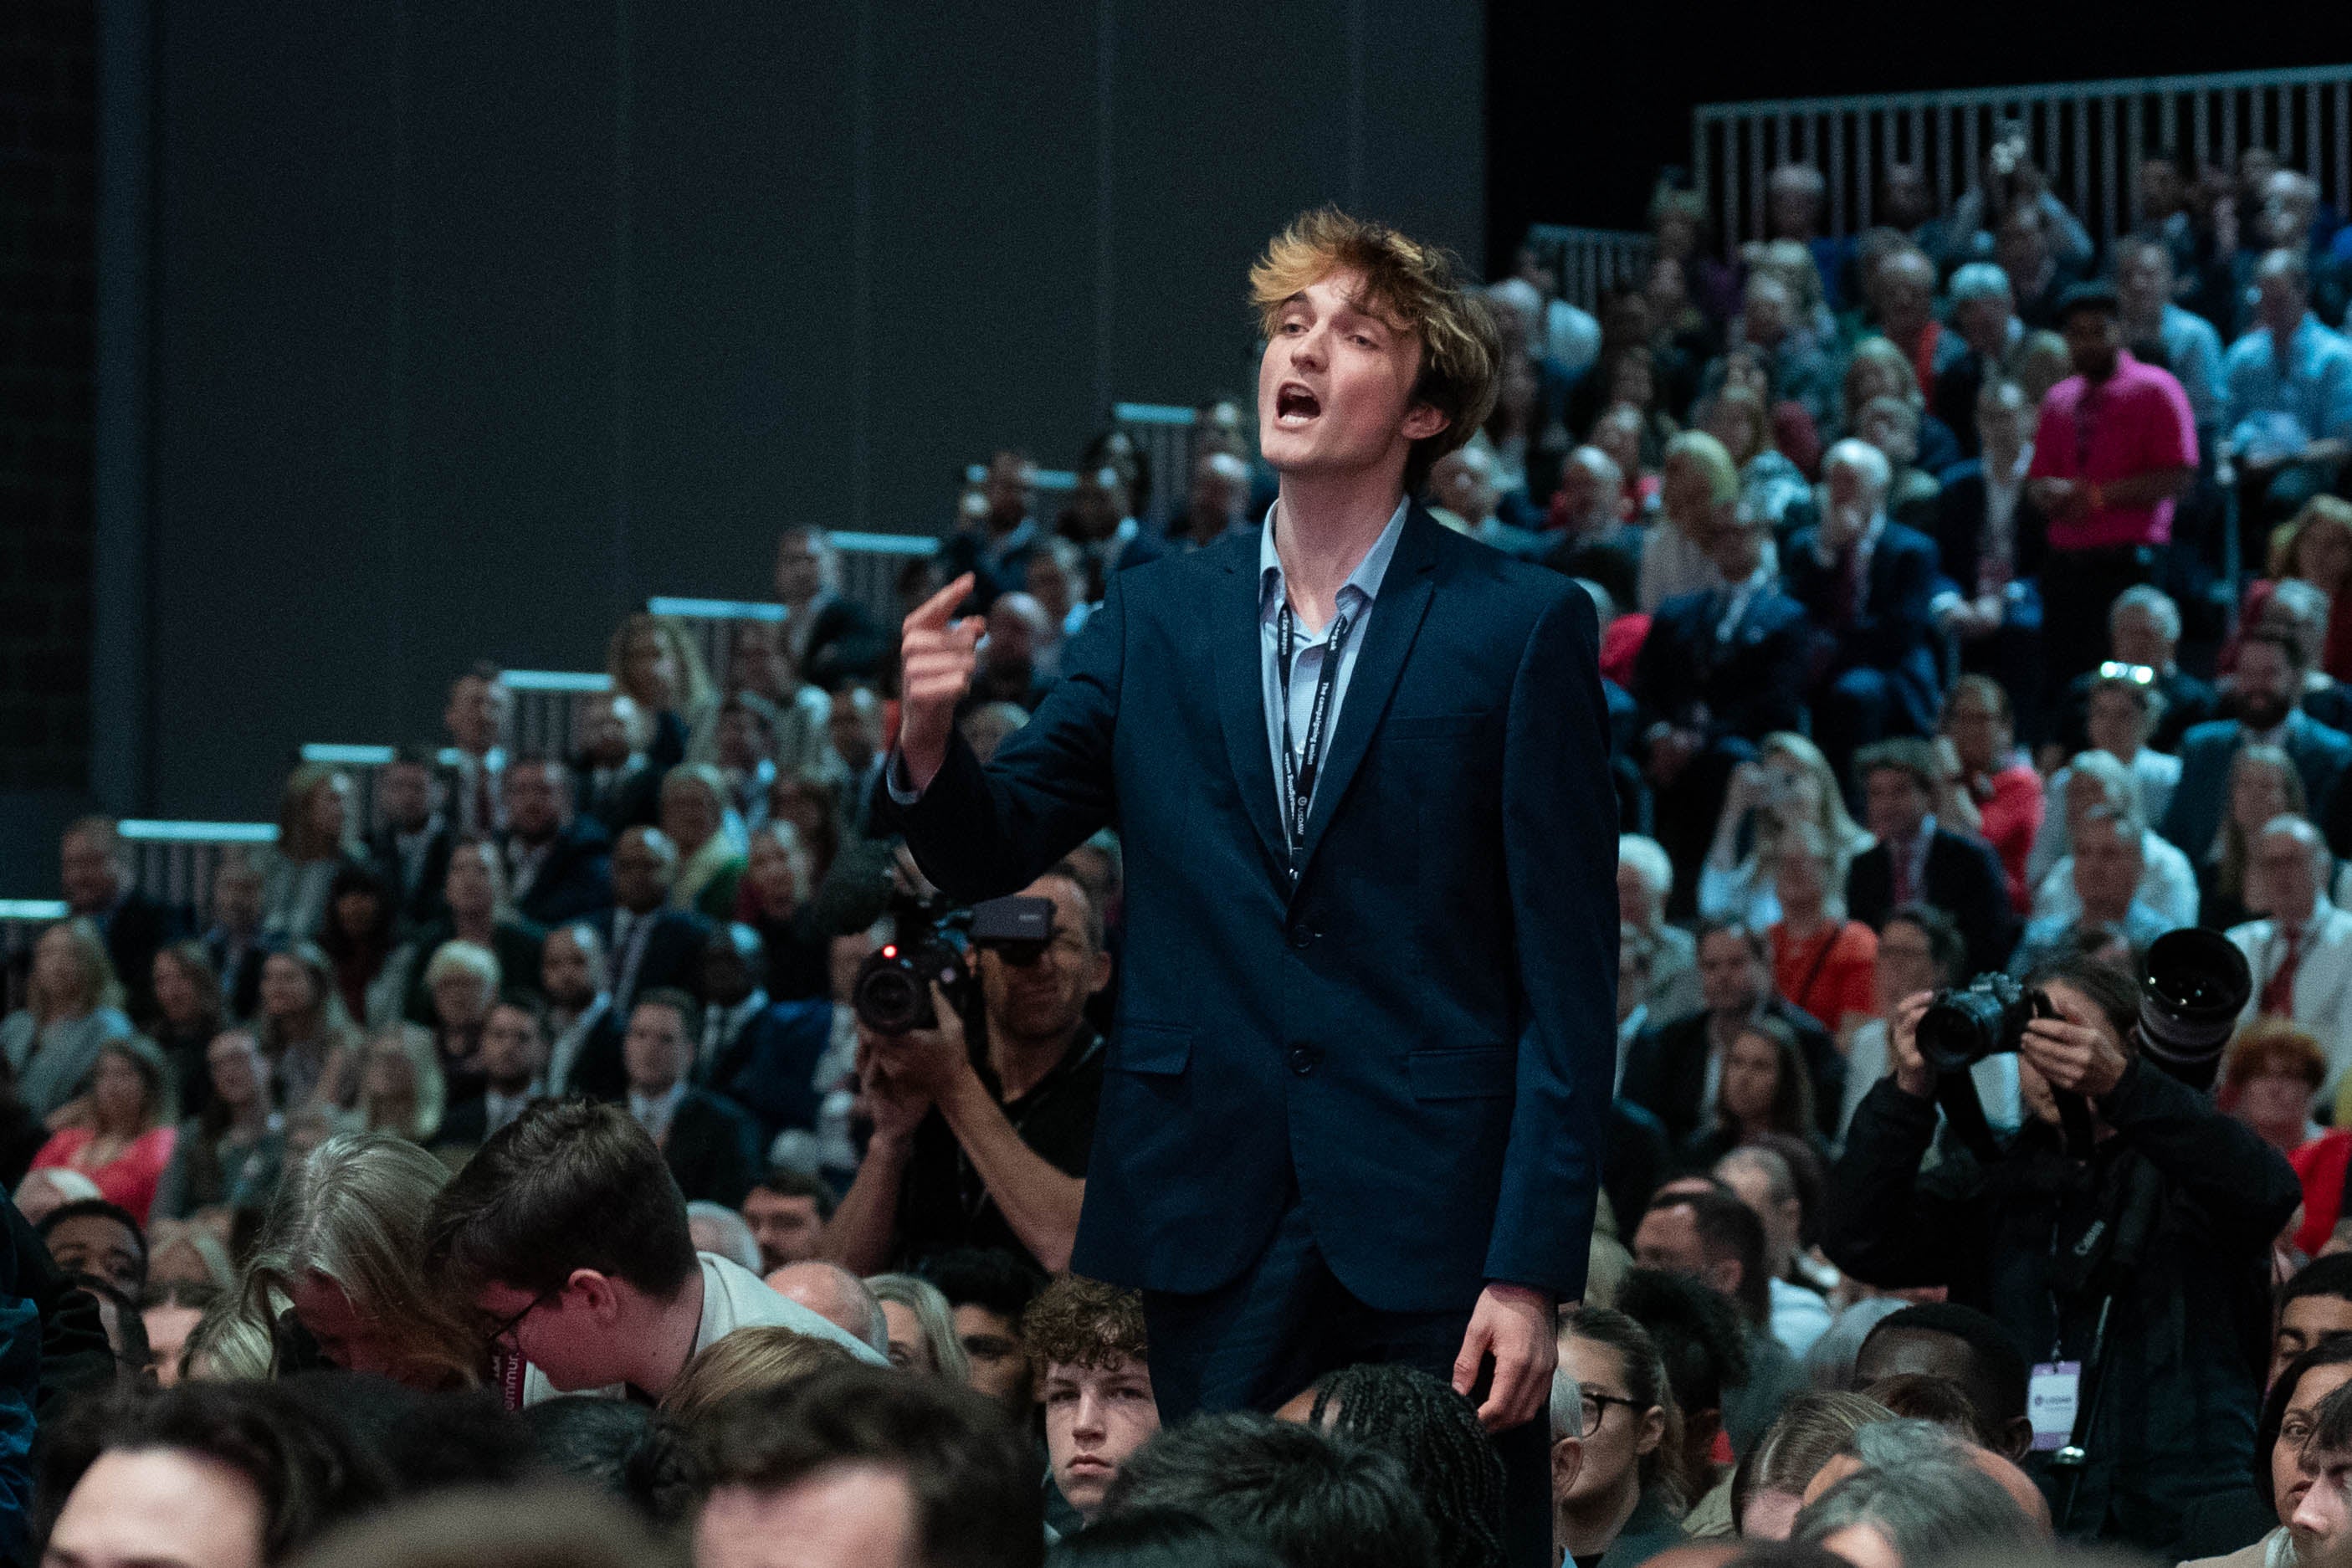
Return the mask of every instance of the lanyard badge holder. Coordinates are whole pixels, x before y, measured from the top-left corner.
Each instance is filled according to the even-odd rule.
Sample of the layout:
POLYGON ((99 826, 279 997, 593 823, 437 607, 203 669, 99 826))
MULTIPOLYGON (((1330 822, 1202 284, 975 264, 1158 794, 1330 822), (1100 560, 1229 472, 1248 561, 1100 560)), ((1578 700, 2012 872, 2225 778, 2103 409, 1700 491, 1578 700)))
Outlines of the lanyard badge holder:
POLYGON ((1277 659, 1286 837, 1293 881, 1299 874, 1298 858, 1306 838, 1315 787, 1322 762, 1339 668, 1351 626, 1349 616, 1342 611, 1330 623, 1307 718, 1303 746, 1294 746, 1291 718, 1290 685, 1297 621, 1286 599, 1277 615, 1277 659))

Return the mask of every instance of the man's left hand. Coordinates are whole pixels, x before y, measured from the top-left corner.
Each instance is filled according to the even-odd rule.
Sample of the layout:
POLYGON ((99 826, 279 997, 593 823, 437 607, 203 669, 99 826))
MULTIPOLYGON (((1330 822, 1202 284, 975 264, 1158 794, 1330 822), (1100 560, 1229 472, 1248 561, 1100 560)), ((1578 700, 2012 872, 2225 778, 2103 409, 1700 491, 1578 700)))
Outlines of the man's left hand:
POLYGON ((929 988, 937 1021, 933 1027, 887 1035, 860 1030, 865 1043, 870 1046, 876 1062, 895 1082, 930 1100, 940 1100, 961 1075, 971 1071, 963 1024, 935 982, 929 988))
POLYGON ((1507 1430, 1532 1419, 1546 1405, 1558 1359, 1556 1305, 1549 1294, 1527 1286, 1497 1282, 1488 1284, 1479 1295, 1454 1369, 1453 1384, 1457 1393, 1468 1397, 1490 1358, 1494 1370, 1487 1397, 1477 1412, 1480 1419, 1489 1432, 1507 1430))

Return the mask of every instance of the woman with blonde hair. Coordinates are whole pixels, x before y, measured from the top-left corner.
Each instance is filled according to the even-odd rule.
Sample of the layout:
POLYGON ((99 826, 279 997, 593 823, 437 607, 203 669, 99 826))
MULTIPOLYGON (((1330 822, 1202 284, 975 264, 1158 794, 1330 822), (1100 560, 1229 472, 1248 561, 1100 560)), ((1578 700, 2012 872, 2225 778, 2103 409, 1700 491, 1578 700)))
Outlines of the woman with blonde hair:
POLYGON ((757 1326, 735 1330, 695 1354, 660 1403, 659 1415, 681 1427, 690 1427, 699 1416, 728 1397, 745 1393, 773 1394, 828 1367, 858 1364, 857 1358, 838 1343, 779 1326, 757 1326))
POLYGON ((264 930, 276 934, 305 940, 317 936, 326 918, 330 889, 339 868, 361 858, 359 826, 353 784, 349 775, 330 763, 303 763, 291 772, 282 791, 278 820, 278 840, 258 857, 264 880, 264 930))
MULTIPOLYGON (((1716 585, 1719 579, 1711 558, 1712 540, 1722 521, 1729 517, 1741 491, 1738 470, 1726 447, 1712 435, 1697 430, 1682 432, 1667 444, 1662 469, 1659 514, 1649 525, 1640 561, 1637 595, 1640 611, 1651 615, 1669 596, 1716 585)), ((1774 552, 1768 542, 1764 568, 1769 574, 1778 571, 1774 552)))
POLYGON ((390 986, 394 971, 403 997, 400 1016, 433 1027, 437 1019, 426 971, 433 957, 451 941, 460 941, 494 953, 504 981, 528 990, 537 984, 547 929, 519 915, 511 903, 504 860, 496 845, 481 838, 464 838, 452 847, 443 886, 445 913, 432 923, 416 929, 387 962, 378 986, 390 986))
POLYGON ((35 1118, 45 1118, 68 1101, 89 1073, 104 1043, 131 1035, 131 1025, 124 1011, 125 994, 95 922, 77 916, 50 926, 36 942, 24 1006, 0 1023, 0 1051, 16 1080, 17 1099, 35 1118))
MULTIPOLYGON (((479 1380, 487 1348, 477 1323, 433 1289, 421 1271, 428 1210, 449 1173, 441 1162, 406 1140, 380 1132, 345 1132, 331 1137, 286 1173, 247 1268, 241 1297, 247 1314, 272 1326, 289 1315, 309 1333, 328 1363, 428 1390, 473 1385, 479 1380)), ((285 1370, 280 1348, 274 1350, 275 1371, 285 1370)))
POLYGON ((259 992, 261 1016, 257 1038, 270 1068, 279 1103, 289 1110, 311 1101, 347 1107, 356 1093, 355 1053, 358 1033, 342 1005, 331 962, 315 944, 302 941, 268 955, 263 962, 259 992))
POLYGON ((710 763, 684 763, 671 769, 663 779, 660 794, 660 827, 677 846, 680 860, 668 901, 673 909, 695 910, 716 921, 731 918, 747 858, 738 845, 740 818, 730 830, 729 794, 723 775, 710 763))
POLYGON ((893 1364, 904 1370, 964 1386, 970 1383, 971 1366, 954 1326, 952 1312, 943 1294, 930 1282, 912 1274, 895 1273, 869 1277, 864 1281, 881 1304, 888 1331, 888 1355, 893 1364))
POLYGON ((87 1124, 58 1129, 34 1156, 33 1168, 67 1168, 89 1176, 104 1198, 130 1213, 142 1227, 147 1225, 163 1173, 170 1163, 177 1137, 175 1103, 167 1064, 159 1049, 142 1037, 109 1040, 100 1046, 86 1088, 87 1124))
POLYGON ((1776 531, 1782 527, 1791 508, 1809 501, 1812 489, 1797 466, 1774 445, 1770 412, 1763 394, 1745 381, 1727 381, 1706 404, 1697 425, 1722 444, 1739 472, 1739 504, 1752 515, 1769 521, 1776 531))
POLYGON ((401 1022, 378 1029, 368 1040, 362 1056, 358 1114, 362 1130, 404 1138, 421 1146, 429 1146, 439 1131, 446 1108, 446 1082, 431 1033, 420 1026, 401 1022))
POLYGON ((2251 743, 2241 748, 2232 760, 2228 775, 2227 804, 2215 839, 2198 867, 2200 898, 2199 924, 2222 931, 2255 917, 2248 900, 2247 875, 2252 843, 2266 825, 2280 816, 2308 816, 2308 809, 2301 774, 2291 755, 2281 747, 2251 743))
POLYGON ((1828 850, 1848 862, 1874 841, 1853 821, 1826 758, 1809 738, 1789 731, 1775 731, 1760 743, 1757 759, 1734 768, 1712 844, 1700 872, 1697 906, 1703 919, 1738 921, 1754 930, 1766 930, 1783 917, 1773 886, 1781 838, 1790 827, 1810 823, 1828 850))
POLYGON ((2272 581, 2294 580, 2307 583, 2327 595, 2329 610, 2323 650, 2317 668, 2339 682, 2352 682, 2352 503, 2332 495, 2321 495, 2307 501, 2295 515, 2273 531, 2268 565, 2272 581))
POLYGON ((656 771, 666 771, 685 760, 697 737, 711 733, 719 694, 693 640, 675 619, 637 611, 625 617, 608 643, 606 667, 615 689, 632 698, 653 721, 654 733, 647 749, 648 761, 656 771))

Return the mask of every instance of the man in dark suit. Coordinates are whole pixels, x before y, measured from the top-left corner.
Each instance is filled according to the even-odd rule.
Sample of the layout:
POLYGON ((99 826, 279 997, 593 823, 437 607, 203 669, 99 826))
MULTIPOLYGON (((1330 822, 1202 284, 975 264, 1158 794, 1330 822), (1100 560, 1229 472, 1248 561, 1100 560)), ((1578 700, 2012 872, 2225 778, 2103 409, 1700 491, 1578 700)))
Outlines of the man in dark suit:
POLYGON ((768 970, 768 955, 759 932, 739 921, 712 929, 702 952, 698 979, 706 1010, 689 1077, 694 1083, 726 1095, 759 1121, 764 1142, 787 1128, 815 1129, 821 1096, 814 1082, 817 1062, 831 1043, 834 1004, 828 999, 773 1003, 762 983, 768 970))
POLYGON ((1819 1129, 1825 1137, 1834 1131, 1843 1092, 1844 1063, 1822 1024, 1775 994, 1770 952, 1764 933, 1732 922, 1710 922, 1699 931, 1697 961, 1703 1007, 1698 1011, 1645 1027, 1632 1042, 1625 1066, 1622 1098, 1655 1115, 1675 1145, 1712 1123, 1722 1056, 1741 1027, 1758 1016, 1777 1018, 1795 1034, 1811 1075, 1819 1129))
POLYGON ((1991 676, 2014 696, 2020 738, 2032 749, 2044 734, 2041 692, 2044 683, 2039 661, 2043 624, 2038 578, 2046 549, 2046 521, 2025 490, 2030 411, 2018 383, 1999 377, 1984 384, 1973 408, 1972 425, 1980 454, 1942 472, 1936 534, 1940 576, 1936 591, 1940 624, 1958 640, 1962 670, 1991 676))
POLYGON ((467 1155, 519 1117, 531 1102, 546 1096, 545 1074, 549 1049, 546 1009, 537 997, 527 992, 512 991, 501 995, 488 1010, 481 1033, 481 1060, 485 1077, 482 1092, 460 1098, 447 1109, 433 1143, 436 1150, 467 1155))
POLYGON ((1939 773, 1935 752, 1924 740, 1899 739, 1878 743, 1859 754, 1854 764, 1864 788, 1867 823, 1878 841, 1855 859, 1848 872, 1846 902, 1849 917, 1876 929, 1896 906, 1923 901, 1948 915, 1963 936, 1969 975, 2005 967, 2016 942, 2018 921, 2007 892, 2006 876, 1995 851, 1980 839, 1945 829, 1930 815, 1939 773))
POLYGON ((1300 219, 1252 273, 1267 341, 1259 375, 1260 449, 1283 479, 1266 527, 1118 574, 1036 716, 982 766, 950 721, 973 669, 979 625, 949 620, 971 584, 956 581, 907 619, 901 737, 887 782, 924 872, 961 900, 1014 892, 1101 826, 1117 826, 1126 845, 1129 946, 1073 1268, 1143 1290, 1161 1413, 1278 1404, 1322 1371, 1363 1359, 1408 1361, 1478 1395, 1506 1459, 1512 1562, 1549 1560, 1546 1408, 1558 1302, 1580 1297, 1611 1090, 1614 971, 1613 816, 1591 600, 1565 579, 1454 535, 1405 499, 1491 405, 1500 353, 1491 317, 1467 300, 1435 254, 1389 230, 1327 211, 1300 219))
POLYGON ((540 984, 547 999, 549 1044, 546 1072, 550 1091, 556 1096, 580 1095, 616 1102, 626 1094, 626 1075, 622 1047, 624 1016, 613 1007, 607 950, 604 939, 591 923, 574 921, 551 931, 543 943, 540 984))
POLYGON ((509 762, 502 781, 509 827, 502 845, 510 901, 525 918, 547 927, 589 915, 612 905, 610 837, 596 818, 578 816, 573 811, 571 776, 563 767, 548 757, 525 755, 509 762))
POLYGON ((1769 524, 1742 510, 1721 521, 1709 549, 1725 585, 1668 598, 1655 613, 1635 664, 1633 695, 1643 709, 1639 750, 1655 798, 1655 836, 1674 860, 1680 913, 1687 913, 1731 773, 1768 733, 1801 728, 1801 697, 1812 637, 1803 608, 1779 589, 1763 560, 1769 524))
POLYGON ((688 1083, 684 1075, 700 1024, 700 1006, 687 993, 668 988, 649 988, 630 1013, 625 1048, 628 1082, 628 1110, 658 1146, 682 1195, 688 1201, 708 1200, 733 1208, 742 1201, 759 1170, 756 1127, 750 1117, 730 1100, 688 1083))
POLYGON ((1133 515, 1132 489, 1119 468, 1107 464, 1079 474, 1062 526, 1064 533, 1080 545, 1087 561, 1088 603, 1100 602, 1111 573, 1160 559, 1168 549, 1156 530, 1146 526, 1133 515))
POLYGON ((675 845, 656 828, 634 827, 622 834, 611 858, 614 907, 596 912, 583 922, 595 931, 608 955, 613 1006, 621 1016, 628 1016, 635 998, 646 988, 674 988, 690 991, 698 984, 699 960, 710 923, 697 912, 666 908, 678 862, 675 845))
POLYGON ((396 924, 404 931, 431 924, 444 913, 443 890, 456 830, 442 810, 444 784, 436 755, 429 747, 404 745, 380 772, 375 784, 377 824, 365 841, 369 856, 397 900, 396 924))
POLYGON ((1847 438, 1832 447, 1822 462, 1828 500, 1822 521, 1797 533, 1782 559, 1785 587, 1807 610, 1821 637, 1811 692, 1814 738, 1840 777, 1848 777, 1851 759, 1859 748, 1888 736, 1931 733, 1940 700, 1941 679, 1930 612, 1937 555, 1932 539, 1888 520, 1884 508, 1892 472, 1884 455, 1862 441, 1847 438))
POLYGON ((651 826, 657 821, 660 774, 644 752, 652 731, 637 704, 624 692, 592 693, 583 700, 579 721, 579 750, 572 764, 573 797, 579 813, 594 818, 614 838, 631 826, 651 826))
POLYGON ((982 487, 984 508, 978 529, 962 529, 946 541, 940 555, 940 569, 950 576, 969 574, 973 580, 967 602, 971 609, 983 615, 1001 594, 1025 590, 1029 560, 1045 531, 1034 515, 1036 466, 1024 453, 1007 450, 993 454, 982 487))
POLYGON ((2248 743, 2264 743, 2283 748, 2294 761, 2304 786, 2307 818, 2327 829, 2331 847, 2340 855, 2352 850, 2336 820, 2341 778, 2352 760, 2352 738, 2311 718, 2296 705, 2308 669, 2305 649, 2295 638, 2284 633, 2257 630, 2248 633, 2241 643, 2231 698, 2233 715, 2194 727, 2180 743, 2181 776, 2158 830, 2198 863, 2207 857, 2229 804, 2229 775, 2237 752, 2248 743))
POLYGON ((154 1016, 152 972, 154 953, 182 934, 182 921, 175 912, 137 891, 131 860, 111 817, 92 815, 74 821, 60 837, 60 875, 65 900, 72 915, 90 920, 97 927, 129 1000, 128 1012, 143 1025, 154 1016))
POLYGON ((865 608, 839 593, 837 558, 824 530, 795 525, 781 531, 774 578, 778 595, 786 607, 785 643, 803 679, 830 690, 852 679, 877 676, 887 652, 887 640, 865 608))

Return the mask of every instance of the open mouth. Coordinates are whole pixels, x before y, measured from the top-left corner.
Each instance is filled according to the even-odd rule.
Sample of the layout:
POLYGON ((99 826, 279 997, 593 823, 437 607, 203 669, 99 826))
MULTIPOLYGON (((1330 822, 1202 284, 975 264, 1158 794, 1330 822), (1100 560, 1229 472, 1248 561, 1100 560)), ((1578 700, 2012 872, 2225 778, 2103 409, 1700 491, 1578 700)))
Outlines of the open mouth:
POLYGON ((1319 400, 1308 389, 1297 384, 1286 384, 1277 391, 1276 408, 1276 425, 1286 428, 1299 428, 1319 416, 1321 409, 1319 400))

